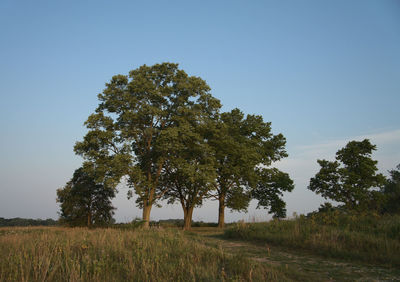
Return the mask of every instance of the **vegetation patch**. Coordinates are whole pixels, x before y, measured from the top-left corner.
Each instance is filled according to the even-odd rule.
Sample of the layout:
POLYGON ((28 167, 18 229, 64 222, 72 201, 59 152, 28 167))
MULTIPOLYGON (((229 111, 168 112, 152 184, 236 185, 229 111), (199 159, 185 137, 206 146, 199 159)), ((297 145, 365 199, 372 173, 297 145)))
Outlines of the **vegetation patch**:
POLYGON ((116 229, 56 228, 2 228, 0 235, 0 281, 151 281, 266 281, 283 281, 288 280, 284 274, 277 270, 257 262, 249 260, 241 256, 236 256, 225 253, 222 249, 208 247, 187 237, 180 231, 157 229, 129 231, 116 229))
POLYGON ((371 263, 386 264, 392 266, 400 266, 400 240, 398 231, 400 227, 400 216, 383 216, 339 214, 340 213, 328 213, 324 214, 312 215, 308 217, 302 216, 292 220, 287 220, 281 221, 275 220, 265 223, 239 223, 232 226, 224 232, 224 237, 252 241, 262 242, 274 245, 305 250, 322 256, 361 261, 371 263))

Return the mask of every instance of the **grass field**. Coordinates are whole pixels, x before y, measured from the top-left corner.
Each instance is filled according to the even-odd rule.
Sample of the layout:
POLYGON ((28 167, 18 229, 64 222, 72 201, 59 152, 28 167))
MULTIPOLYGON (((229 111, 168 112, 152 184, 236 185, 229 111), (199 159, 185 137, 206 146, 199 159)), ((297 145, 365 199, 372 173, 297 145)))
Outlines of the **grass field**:
POLYGON ((113 228, 95 229, 51 227, 20 227, 0 228, 0 281, 356 281, 400 281, 400 241, 398 229, 400 217, 354 218, 323 215, 326 218, 304 217, 286 221, 273 221, 266 223, 242 223, 234 224, 224 230, 213 227, 200 227, 186 233, 177 228, 153 228, 145 230, 134 226, 117 226, 113 228))
POLYGON ((400 266, 400 216, 394 216, 376 217, 369 215, 362 216, 346 215, 334 214, 322 214, 307 218, 302 216, 292 220, 277 221, 277 220, 265 223, 238 223, 225 230, 224 234, 225 238, 236 239, 264 243, 305 251, 325 257, 339 258, 350 261, 358 261, 375 264, 380 264, 398 267, 400 266))
POLYGON ((218 248, 209 247, 177 230, 163 230, 159 229, 141 230, 98 229, 90 230, 82 228, 34 227, 23 227, 19 228, 0 228, 0 281, 261 281, 265 280, 276 281, 289 280, 284 274, 270 266, 250 260, 242 256, 231 255, 218 248))
POLYGON ((223 231, 212 228, 196 228, 191 232, 187 232, 187 235, 197 237, 207 244, 217 248, 222 248, 225 252, 242 256, 264 264, 276 267, 281 272, 292 281, 391 281, 400 281, 400 271, 399 267, 382 266, 357 261, 353 261, 324 257, 306 250, 290 248, 283 246, 275 245, 261 241, 255 241, 239 239, 228 239, 223 235, 223 231))

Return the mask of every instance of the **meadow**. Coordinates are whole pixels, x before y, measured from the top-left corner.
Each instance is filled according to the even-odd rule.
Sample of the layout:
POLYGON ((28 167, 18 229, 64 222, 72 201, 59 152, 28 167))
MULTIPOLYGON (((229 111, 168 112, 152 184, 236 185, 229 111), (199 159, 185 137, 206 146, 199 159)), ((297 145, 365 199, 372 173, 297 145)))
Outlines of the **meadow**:
POLYGON ((273 220, 269 222, 251 223, 242 222, 231 224, 224 230, 209 226, 196 227, 189 231, 184 231, 170 223, 163 227, 141 228, 139 222, 115 225, 108 228, 26 227, 0 227, 0 281, 353 281, 400 280, 400 216, 348 215, 333 213, 318 213, 308 216, 299 216, 290 220, 273 220))
POLYGON ((153 228, 149 230, 138 229, 134 230, 108 228, 98 229, 49 227, 14 227, 0 229, 0 281, 264 281, 281 281, 289 280, 282 272, 270 266, 250 260, 242 256, 225 253, 221 248, 214 248, 204 245, 198 239, 194 240, 179 230, 153 228))
POLYGON ((237 223, 225 230, 224 237, 230 239, 236 239, 258 243, 268 244, 301 251, 324 257, 332 258, 336 258, 348 261, 356 261, 378 265, 385 265, 391 267, 400 267, 400 215, 394 215, 380 216, 372 214, 342 214, 336 211, 328 213, 317 213, 307 217, 303 215, 290 220, 273 220, 269 222, 257 223, 237 223))

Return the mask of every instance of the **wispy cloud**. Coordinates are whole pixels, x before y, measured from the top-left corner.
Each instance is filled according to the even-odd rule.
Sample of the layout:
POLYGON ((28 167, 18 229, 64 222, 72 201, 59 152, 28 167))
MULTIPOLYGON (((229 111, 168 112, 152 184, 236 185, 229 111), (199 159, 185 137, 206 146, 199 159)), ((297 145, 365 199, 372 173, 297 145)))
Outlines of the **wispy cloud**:
POLYGON ((392 145, 396 144, 400 146, 400 129, 372 134, 353 136, 348 138, 342 139, 333 140, 322 143, 317 144, 296 146, 294 149, 294 154, 309 155, 314 155, 328 153, 332 152, 332 150, 336 152, 339 149, 343 147, 350 141, 355 140, 360 141, 365 139, 369 139, 372 143, 377 145, 378 149, 388 144, 392 145))

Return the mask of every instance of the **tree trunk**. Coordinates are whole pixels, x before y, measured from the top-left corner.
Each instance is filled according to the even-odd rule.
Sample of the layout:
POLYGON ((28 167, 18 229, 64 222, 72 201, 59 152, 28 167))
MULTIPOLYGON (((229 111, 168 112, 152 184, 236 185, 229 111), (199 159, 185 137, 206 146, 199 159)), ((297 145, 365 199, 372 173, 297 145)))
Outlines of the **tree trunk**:
POLYGON ((218 228, 224 228, 225 224, 224 219, 225 203, 225 199, 226 195, 224 194, 220 194, 219 197, 219 206, 218 223, 218 228))
MULTIPOLYGON (((153 198, 155 193, 155 189, 156 188, 152 187, 146 196, 148 196, 144 199, 143 204, 143 213, 142 218, 144 222, 143 228, 149 228, 150 216, 150 214, 153 202, 153 198)), ((151 178, 152 177, 148 178, 151 179, 151 178)))
POLYGON ((184 225, 183 229, 185 230, 189 230, 191 229, 192 217, 194 207, 184 207, 184 225))
POLYGON ((144 201, 143 212, 142 218, 144 222, 143 227, 145 228, 149 228, 150 214, 152 206, 153 205, 148 205, 147 201, 144 201))

